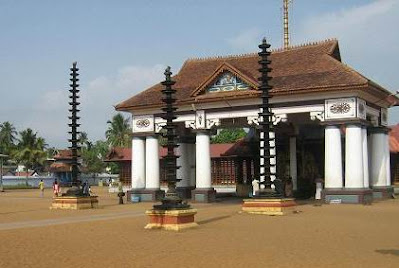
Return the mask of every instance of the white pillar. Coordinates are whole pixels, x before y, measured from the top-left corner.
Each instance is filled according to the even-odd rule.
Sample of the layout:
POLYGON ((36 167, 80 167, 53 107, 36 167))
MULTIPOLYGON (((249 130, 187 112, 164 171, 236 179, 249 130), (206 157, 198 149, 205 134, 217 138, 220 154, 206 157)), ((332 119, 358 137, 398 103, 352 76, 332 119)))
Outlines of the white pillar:
POLYGON ((132 160, 131 165, 132 163, 131 172, 131 185, 132 189, 143 189, 145 186, 145 139, 142 137, 133 137, 132 140, 132 160))
POLYGON ((390 156, 389 139, 389 135, 387 132, 385 135, 385 142, 386 154, 385 152, 386 158, 386 175, 387 173, 386 180, 386 186, 391 186, 391 177, 390 160, 390 156))
POLYGON ((388 136, 384 130, 378 130, 370 135, 371 143, 371 155, 370 153, 371 161, 370 159, 371 166, 370 170, 371 180, 371 186, 382 187, 387 186, 390 171, 388 171, 389 167, 389 148, 387 144, 388 142, 388 136))
POLYGON ((342 169, 342 160, 341 139, 341 135, 340 130, 338 126, 331 126, 325 126, 325 188, 342 188, 343 184, 342 169))
POLYGON ((363 187, 365 188, 369 188, 369 169, 368 150, 368 144, 367 133, 367 129, 368 128, 364 127, 362 129, 362 145, 363 163, 363 172, 364 176, 363 187))
POLYGON ((181 180, 177 183, 177 187, 189 187, 191 186, 190 175, 190 169, 191 164, 190 161, 189 150, 190 144, 184 143, 179 143, 179 145, 176 149, 176 155, 180 156, 177 159, 177 166, 180 166, 177 170, 177 179, 181 180))
POLYGON ((363 156, 363 148, 362 129, 360 125, 347 125, 346 128, 345 151, 345 188, 364 188, 364 179, 363 156))
POLYGON ((148 189, 159 189, 160 187, 160 177, 159 154, 159 149, 158 138, 155 136, 147 136, 146 139, 146 143, 145 150, 146 148, 145 160, 146 158, 145 173, 146 177, 145 184, 145 188, 148 189))
POLYGON ((196 188, 208 189, 212 188, 211 175, 211 166, 210 143, 210 137, 208 132, 197 132, 196 137, 196 188))
POLYGON ((290 176, 292 179, 293 186, 293 190, 297 190, 297 146, 297 139, 294 135, 293 137, 290 137, 289 141, 290 161, 290 176))

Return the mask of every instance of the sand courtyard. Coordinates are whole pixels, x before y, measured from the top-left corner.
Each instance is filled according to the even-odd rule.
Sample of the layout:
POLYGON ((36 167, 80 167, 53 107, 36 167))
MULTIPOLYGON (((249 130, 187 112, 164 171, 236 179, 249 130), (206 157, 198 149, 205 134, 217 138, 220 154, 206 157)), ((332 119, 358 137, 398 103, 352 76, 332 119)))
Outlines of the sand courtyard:
POLYGON ((241 214, 241 200, 224 198, 213 204, 191 204, 199 210, 195 220, 200 224, 198 228, 177 232, 143 229, 148 220, 144 212, 152 207, 152 203, 143 203, 118 205, 118 197, 107 192, 107 188, 94 187, 93 191, 99 196, 99 208, 92 210, 69 211, 49 210, 51 199, 51 191, 46 189, 44 198, 39 198, 39 190, 10 190, 0 194, 0 267, 269 267, 399 267, 399 239, 397 223, 399 222, 399 200, 395 199, 378 202, 368 206, 358 205, 336 204, 317 206, 311 201, 300 203, 297 208, 297 213, 279 217, 241 214))

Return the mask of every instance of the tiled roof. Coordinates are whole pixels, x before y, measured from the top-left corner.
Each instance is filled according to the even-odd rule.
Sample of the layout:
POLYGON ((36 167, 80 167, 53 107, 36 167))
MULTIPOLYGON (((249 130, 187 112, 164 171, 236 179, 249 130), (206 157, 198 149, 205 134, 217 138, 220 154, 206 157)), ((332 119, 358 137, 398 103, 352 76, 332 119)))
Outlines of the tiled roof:
POLYGON ((390 152, 393 153, 399 153, 399 124, 396 124, 398 125, 390 126, 391 130, 389 134, 389 142, 390 152))
POLYGON ((52 172, 71 172, 71 165, 67 163, 52 163, 50 166, 49 170, 52 172))
MULTIPOLYGON (((131 161, 132 157, 131 150, 131 148, 114 147, 106 157, 105 163, 106 162, 112 162, 131 161)), ((231 143, 232 144, 211 144, 210 147, 210 153, 212 158, 224 156, 226 152, 232 148, 235 144, 231 143)), ((163 147, 159 147, 159 156, 160 158, 167 155, 167 149, 163 147)))
MULTIPOLYGON (((348 88, 359 87, 366 88, 369 84, 369 80, 341 62, 338 40, 327 40, 321 42, 272 52, 271 57, 272 78, 271 83, 273 87, 272 94, 290 94, 305 91, 338 90, 344 90, 348 88)), ((245 98, 259 95, 259 90, 251 90, 240 92, 236 92, 201 94, 197 91, 223 66, 229 66, 247 80, 258 83, 259 72, 258 55, 254 53, 244 55, 196 59, 190 59, 186 61, 179 72, 173 78, 176 82, 173 88, 177 90, 176 96, 178 100, 178 104, 200 102, 210 98, 240 96, 245 98)), ((157 84, 130 98, 116 105, 116 110, 125 111, 140 109, 146 107, 158 107, 162 105, 161 96, 162 84, 157 84)), ((385 93, 390 93, 373 83, 373 85, 385 93)))
POLYGON ((131 148, 117 147, 113 147, 107 155, 106 154, 105 162, 112 162, 127 161, 131 161, 131 156, 132 156, 131 152, 131 148))
POLYGON ((65 150, 58 150, 58 152, 54 157, 55 160, 68 159, 72 159, 72 151, 67 149, 65 150))

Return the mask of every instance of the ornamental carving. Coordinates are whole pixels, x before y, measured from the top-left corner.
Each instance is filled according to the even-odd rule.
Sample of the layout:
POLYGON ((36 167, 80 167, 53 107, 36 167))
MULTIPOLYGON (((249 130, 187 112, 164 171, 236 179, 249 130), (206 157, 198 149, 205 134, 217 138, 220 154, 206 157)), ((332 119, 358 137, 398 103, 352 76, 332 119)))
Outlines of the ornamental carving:
POLYGON ((154 119, 153 115, 136 115, 138 116, 133 116, 133 121, 132 128, 133 133, 137 133, 152 132, 154 131, 154 119))
POLYGON ((208 90, 209 93, 220 92, 232 91, 237 90, 248 90, 250 87, 239 78, 237 76, 226 71, 227 72, 224 72, 208 90))
POLYGON ((136 121, 136 126, 139 128, 146 128, 150 126, 150 120, 148 119, 140 119, 136 121))
POLYGON ((331 104, 330 111, 331 113, 336 114, 344 114, 348 113, 351 109, 351 107, 349 103, 343 102, 341 103, 336 103, 332 105, 331 104))

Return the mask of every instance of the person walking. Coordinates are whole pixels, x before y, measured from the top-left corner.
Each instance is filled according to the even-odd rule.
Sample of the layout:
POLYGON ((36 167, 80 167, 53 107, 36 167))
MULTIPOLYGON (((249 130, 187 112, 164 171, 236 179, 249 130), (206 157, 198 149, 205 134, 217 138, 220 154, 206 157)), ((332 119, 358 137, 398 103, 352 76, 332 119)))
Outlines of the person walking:
POLYGON ((41 179, 38 185, 38 186, 40 190, 40 195, 43 199, 44 195, 44 184, 43 179, 41 179))
POLYGON ((54 197, 57 197, 58 196, 60 192, 60 188, 58 183, 56 179, 53 184, 53 193, 54 197))

